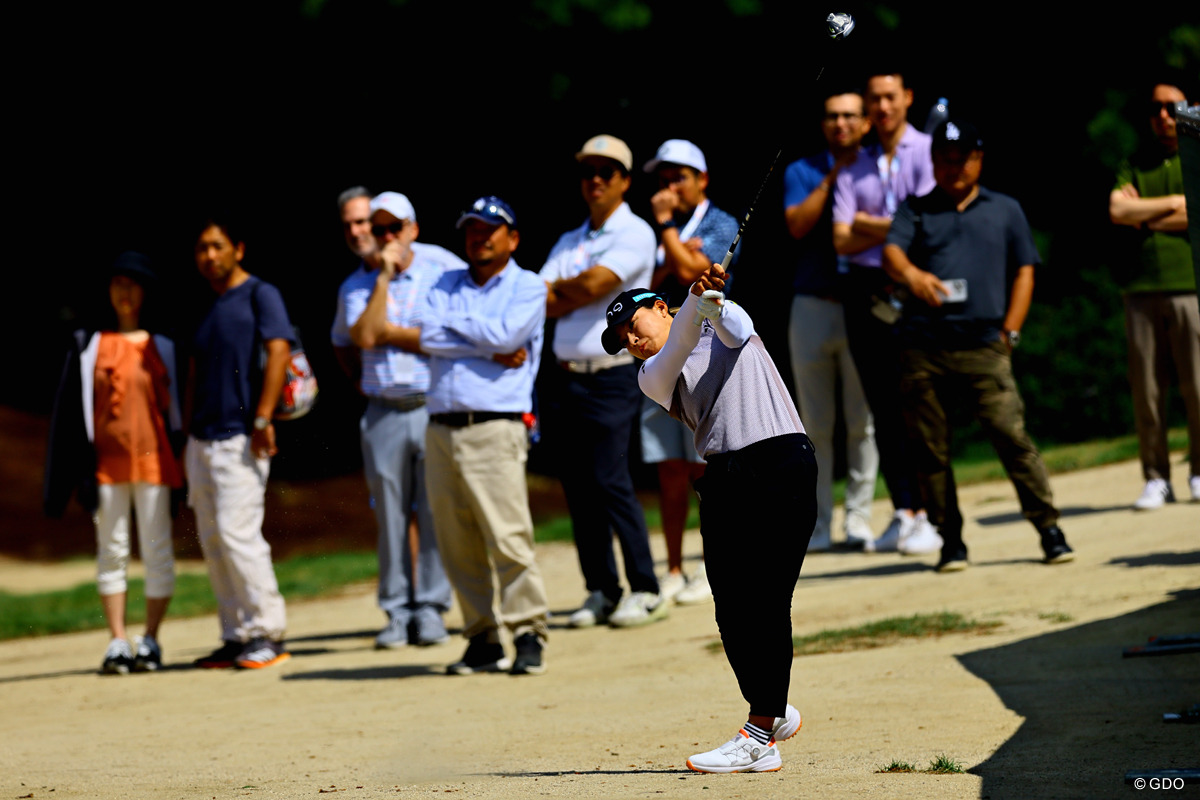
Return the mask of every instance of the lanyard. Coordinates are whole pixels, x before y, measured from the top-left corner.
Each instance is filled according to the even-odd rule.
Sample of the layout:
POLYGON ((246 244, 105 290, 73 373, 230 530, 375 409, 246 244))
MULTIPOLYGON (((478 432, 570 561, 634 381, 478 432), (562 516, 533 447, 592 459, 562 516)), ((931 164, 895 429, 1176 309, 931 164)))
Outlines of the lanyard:
MULTIPOLYGON (((694 210, 690 218, 683 228, 679 230, 679 236, 681 241, 687 241, 691 236, 704 216, 710 204, 710 200, 705 198, 694 210)), ((665 247, 661 244, 657 247, 656 258, 656 265, 663 265, 665 258, 665 247)))
POLYGON ((895 154, 889 162, 887 154, 881 152, 877 161, 879 175, 884 191, 885 208, 887 216, 894 217, 898 205, 895 184, 899 169, 899 152, 895 154))

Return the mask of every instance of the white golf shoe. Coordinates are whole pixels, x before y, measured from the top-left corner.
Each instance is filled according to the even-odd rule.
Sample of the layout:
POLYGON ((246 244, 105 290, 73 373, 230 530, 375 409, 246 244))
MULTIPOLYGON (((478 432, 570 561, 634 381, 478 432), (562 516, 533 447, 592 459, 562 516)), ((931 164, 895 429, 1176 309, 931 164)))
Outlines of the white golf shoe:
POLYGON ((1176 501, 1171 485, 1163 479, 1151 479, 1146 483, 1141 495, 1135 502, 1133 507, 1137 510, 1153 510, 1161 507, 1166 503, 1172 503, 1176 501))
POLYGON ((908 535, 901 538, 898 547, 900 553, 906 555, 919 555, 940 552, 943 544, 943 540, 929 521, 925 512, 918 512, 914 518, 914 523, 908 535))
POLYGON ((793 737, 800 729, 802 725, 802 718, 800 712, 793 706, 789 704, 786 708, 784 717, 779 717, 775 718, 775 723, 772 729, 772 737, 777 742, 785 741, 793 737))
POLYGON ((739 730, 735 737, 725 744, 713 750, 691 756, 687 761, 688 768, 694 771, 708 773, 763 772, 779 771, 783 765, 774 740, 765 745, 748 736, 744 731, 739 730))

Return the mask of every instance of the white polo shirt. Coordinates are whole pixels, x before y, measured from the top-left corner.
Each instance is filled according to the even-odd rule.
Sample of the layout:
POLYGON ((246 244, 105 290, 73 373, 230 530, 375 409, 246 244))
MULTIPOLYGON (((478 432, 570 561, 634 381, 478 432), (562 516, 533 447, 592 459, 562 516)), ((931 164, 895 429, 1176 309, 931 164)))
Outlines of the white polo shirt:
POLYGON ((609 357, 602 347, 601 336, 607 324, 605 313, 608 306, 622 291, 649 286, 655 262, 656 240, 651 226, 632 212, 627 203, 622 202, 598 230, 592 230, 589 221, 560 237, 539 274, 547 283, 574 278, 596 264, 606 267, 618 276, 621 282, 612 292, 572 311, 560 318, 556 325, 553 350, 556 359, 565 361, 609 357))

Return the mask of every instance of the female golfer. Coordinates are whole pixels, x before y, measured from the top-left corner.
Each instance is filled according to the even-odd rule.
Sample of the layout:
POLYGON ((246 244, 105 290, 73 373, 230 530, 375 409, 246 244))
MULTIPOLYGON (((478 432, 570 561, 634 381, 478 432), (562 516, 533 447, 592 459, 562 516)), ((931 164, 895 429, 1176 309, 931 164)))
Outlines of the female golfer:
POLYGON ((792 659, 791 600, 816 518, 816 463, 813 448, 785 385, 744 310, 723 300, 724 274, 716 264, 693 285, 677 319, 673 319, 665 302, 647 289, 624 292, 609 305, 602 343, 611 355, 625 349, 643 361, 638 377, 642 391, 694 430, 696 448, 708 460, 704 476, 696 482, 705 556, 722 643, 749 709, 748 720, 731 741, 711 751, 690 756, 687 763, 691 770, 716 773, 776 771, 782 766, 776 743, 797 733, 802 716, 787 700, 792 659))
POLYGON ((77 490, 79 502, 94 515, 98 549, 97 585, 111 637, 100 670, 108 675, 160 669, 163 654, 157 640, 158 630, 173 595, 175 580, 171 517, 171 489, 182 486, 182 475, 170 435, 180 430, 179 383, 175 374, 175 350, 171 339, 150 333, 141 326, 144 300, 156 281, 146 256, 128 251, 115 259, 108 288, 113 323, 92 334, 77 330, 56 398, 46 468, 45 509, 49 516, 61 516, 71 493, 77 490), (136 510, 141 560, 145 564, 146 633, 132 647, 126 632, 127 569, 130 553, 131 508, 136 510))

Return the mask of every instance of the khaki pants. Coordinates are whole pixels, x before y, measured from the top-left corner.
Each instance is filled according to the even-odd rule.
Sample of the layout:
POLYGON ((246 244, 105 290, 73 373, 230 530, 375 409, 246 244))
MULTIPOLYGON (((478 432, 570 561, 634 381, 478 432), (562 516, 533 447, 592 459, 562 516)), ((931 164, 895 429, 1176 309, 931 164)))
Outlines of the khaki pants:
POLYGON ((286 627, 285 603, 278 589, 271 558, 271 550, 262 533, 266 485, 270 460, 255 458, 250 451, 250 437, 243 434, 222 440, 189 439, 185 457, 189 484, 188 504, 195 510, 197 531, 216 599, 222 640, 246 642, 259 637, 282 641, 286 627))
POLYGON ((1186 410, 1189 435, 1189 457, 1192 475, 1200 475, 1200 312, 1196 294, 1164 293, 1140 293, 1125 296, 1129 375, 1144 478, 1170 480, 1170 466, 1166 423, 1169 382, 1173 366, 1186 410))
POLYGON ((958 505, 950 455, 951 434, 946 409, 960 402, 972 411, 992 443, 1017 492, 1024 516, 1040 531, 1056 523, 1058 517, 1048 479, 1048 475, 1038 451, 1025 430, 1023 402, 1014 379, 1007 346, 999 342, 981 348, 958 351, 905 350, 902 359, 902 399, 920 483, 930 521, 939 527, 947 553, 961 546, 962 517, 958 505))
POLYGON ((426 483, 443 565, 457 596, 464 620, 464 637, 486 632, 492 642, 499 641, 497 631, 502 624, 516 637, 532 631, 544 640, 547 634, 548 602, 541 574, 534 558, 532 523, 525 472, 528 442, 524 424, 514 420, 494 420, 459 428, 429 422, 426 441, 426 483), (500 589, 497 609, 496 583, 500 589))

